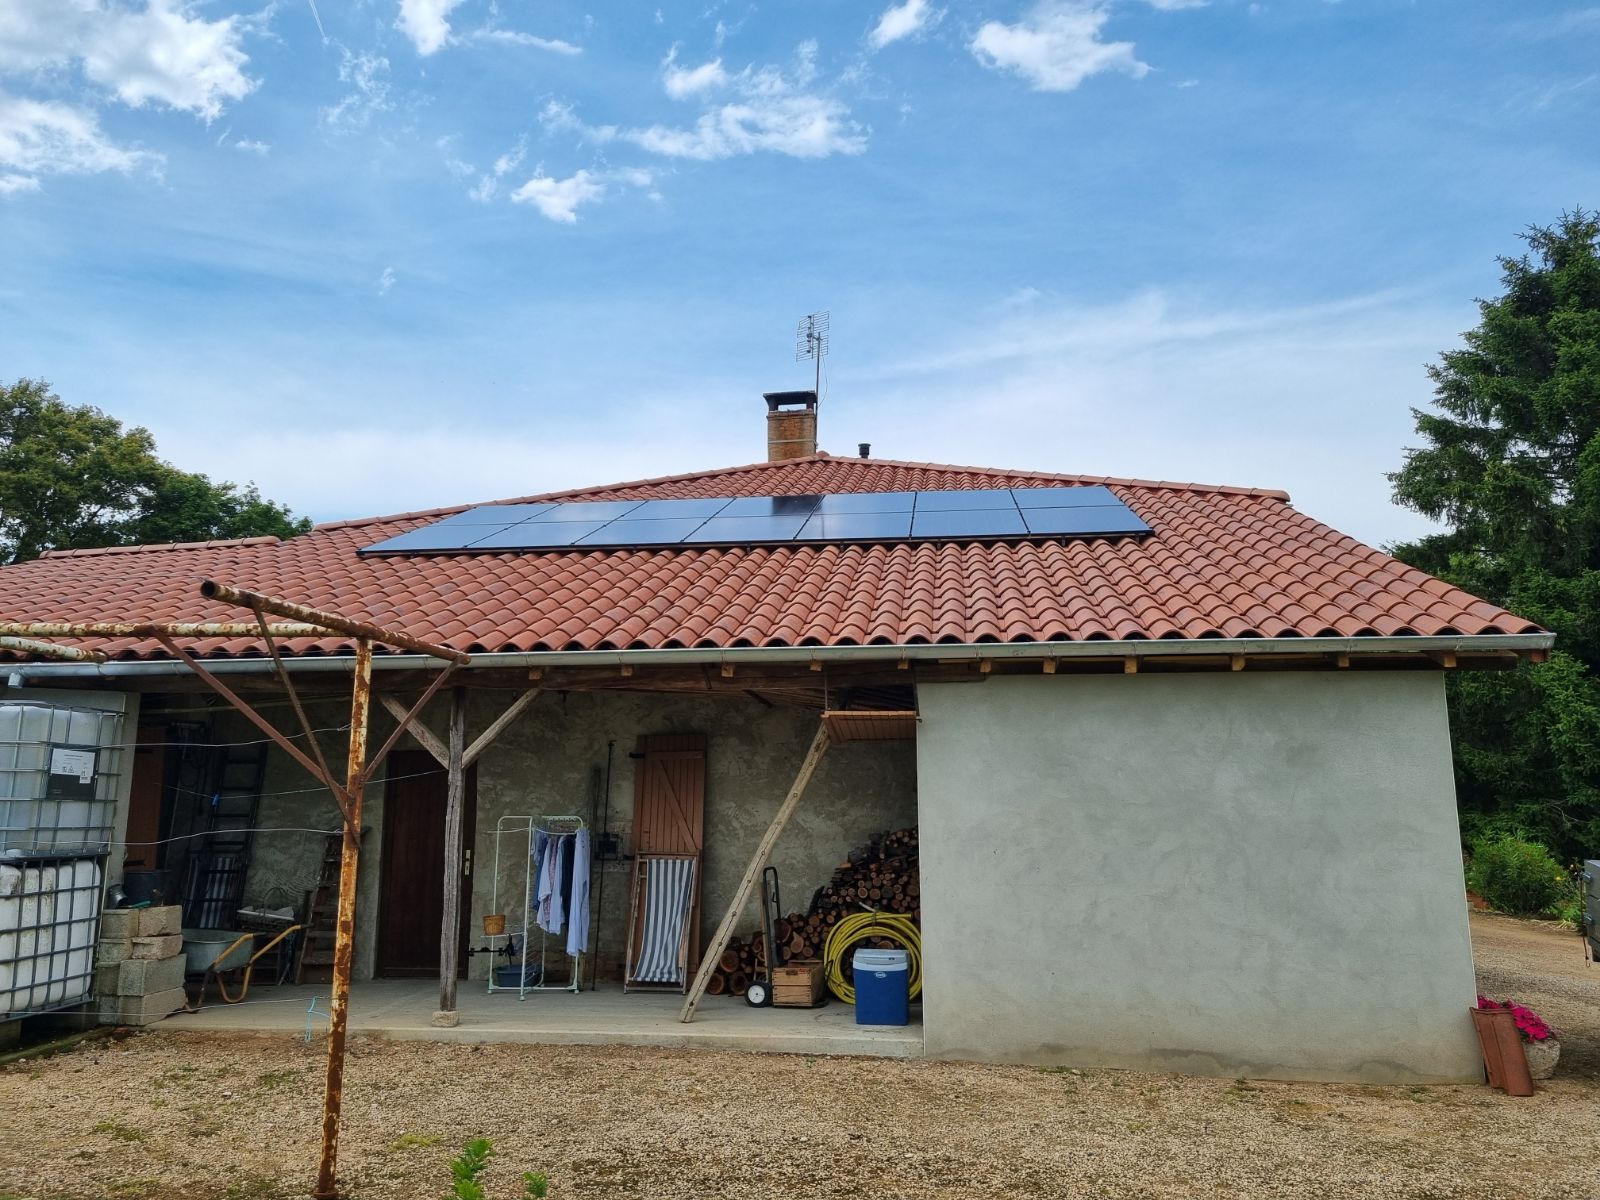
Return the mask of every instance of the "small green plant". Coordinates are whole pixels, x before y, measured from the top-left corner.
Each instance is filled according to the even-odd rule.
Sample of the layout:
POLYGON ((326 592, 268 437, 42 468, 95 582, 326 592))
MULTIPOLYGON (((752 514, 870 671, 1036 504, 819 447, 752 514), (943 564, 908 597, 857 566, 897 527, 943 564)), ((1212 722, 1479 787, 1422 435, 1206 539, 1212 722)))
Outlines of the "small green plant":
POLYGON ((548 1192, 548 1179, 546 1173, 541 1171, 525 1171, 523 1175, 526 1196, 532 1200, 545 1200, 548 1192))
POLYGON ((488 1139, 476 1138, 467 1142, 460 1154, 451 1162, 452 1184, 452 1197, 456 1200, 485 1200, 485 1192, 477 1179, 487 1167, 489 1158, 494 1151, 488 1139))
POLYGON ((1550 910, 1571 887, 1570 881, 1558 862, 1544 846, 1513 833, 1481 837, 1473 844, 1466 877, 1468 887, 1500 912, 1521 915, 1536 915, 1550 910))
POLYGON ((143 1141, 146 1135, 143 1131, 126 1126, 111 1120, 103 1120, 93 1127, 92 1132, 106 1135, 120 1141, 129 1142, 143 1141))
POLYGON ((301 1070, 282 1070, 265 1072, 258 1076, 257 1085, 263 1088, 274 1088, 301 1078, 301 1070))

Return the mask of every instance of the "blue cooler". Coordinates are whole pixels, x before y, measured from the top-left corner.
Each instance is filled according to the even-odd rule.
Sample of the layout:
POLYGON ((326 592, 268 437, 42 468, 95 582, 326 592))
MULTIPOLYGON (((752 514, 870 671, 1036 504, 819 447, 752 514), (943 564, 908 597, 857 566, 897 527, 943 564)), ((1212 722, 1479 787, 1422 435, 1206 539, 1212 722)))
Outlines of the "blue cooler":
POLYGON ((904 1026, 909 1023, 909 965, 907 952, 903 950, 857 949, 853 956, 856 1020, 857 1025, 904 1026))

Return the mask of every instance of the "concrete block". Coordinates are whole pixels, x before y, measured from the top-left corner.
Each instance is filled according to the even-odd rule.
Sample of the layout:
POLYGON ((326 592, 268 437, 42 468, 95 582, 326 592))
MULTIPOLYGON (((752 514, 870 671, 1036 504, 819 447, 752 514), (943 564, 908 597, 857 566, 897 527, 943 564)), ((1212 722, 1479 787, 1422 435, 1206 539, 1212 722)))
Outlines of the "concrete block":
POLYGON ((101 940, 98 945, 96 958, 98 963, 105 964, 116 963, 126 960, 131 956, 132 948, 131 940, 101 940))
POLYGON ((102 912, 100 924, 100 936, 102 941, 127 942, 134 934, 137 914, 136 910, 116 909, 109 909, 102 912))
POLYGON ((131 959, 119 962, 99 965, 96 970, 96 994, 102 997, 124 997, 149 995, 181 987, 185 978, 186 960, 181 956, 159 960, 131 959))
POLYGON ((180 987, 145 996, 106 997, 100 1004, 100 1015, 103 1022, 130 1025, 147 1025, 166 1017, 184 1006, 186 999, 185 991, 180 987))
POLYGON ((167 936, 181 933, 182 906, 171 905, 169 906, 153 907, 135 911, 137 918, 135 931, 132 936, 139 937, 167 936))
POLYGON ((166 936, 145 937, 135 936, 132 940, 132 947, 130 957, 134 959, 154 959, 158 960, 172 958, 182 953, 183 941, 181 935, 168 935, 166 936))

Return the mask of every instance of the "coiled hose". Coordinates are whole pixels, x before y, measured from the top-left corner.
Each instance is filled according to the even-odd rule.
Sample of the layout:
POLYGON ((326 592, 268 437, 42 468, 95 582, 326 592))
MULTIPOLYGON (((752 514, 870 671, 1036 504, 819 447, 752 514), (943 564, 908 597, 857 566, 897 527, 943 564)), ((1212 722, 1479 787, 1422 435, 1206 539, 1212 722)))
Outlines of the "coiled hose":
POLYGON ((851 948, 862 942, 877 938, 891 940, 907 951, 909 962, 909 995, 914 1001, 920 993, 922 984, 921 934, 909 915, 863 911, 842 918, 830 931, 824 947, 825 978, 830 991, 843 1002, 854 1004, 856 992, 845 964, 851 948))

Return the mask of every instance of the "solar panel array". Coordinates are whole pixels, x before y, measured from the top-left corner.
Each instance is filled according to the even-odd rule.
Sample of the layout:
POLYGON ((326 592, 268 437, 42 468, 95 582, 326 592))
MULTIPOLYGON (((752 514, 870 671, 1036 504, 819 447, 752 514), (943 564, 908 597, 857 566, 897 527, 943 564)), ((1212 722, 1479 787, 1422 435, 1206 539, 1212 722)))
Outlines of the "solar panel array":
POLYGON ((1089 486, 721 498, 556 502, 480 506, 362 549, 363 554, 487 553, 557 549, 830 543, 1136 536, 1151 533, 1151 528, 1103 486, 1089 486))

